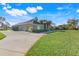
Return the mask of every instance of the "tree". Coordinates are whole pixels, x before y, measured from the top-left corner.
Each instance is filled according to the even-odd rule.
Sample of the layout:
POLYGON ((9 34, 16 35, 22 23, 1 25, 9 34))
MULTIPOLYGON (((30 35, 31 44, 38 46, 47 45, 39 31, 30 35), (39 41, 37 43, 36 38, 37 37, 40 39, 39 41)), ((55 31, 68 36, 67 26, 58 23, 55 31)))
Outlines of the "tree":
POLYGON ((67 24, 63 24, 63 26, 62 24, 63 30, 67 30, 68 27, 67 24))
POLYGON ((55 28, 58 30, 67 30, 68 27, 67 24, 63 24, 58 26, 55 28))
POLYGON ((38 17, 36 17, 33 19, 33 23, 38 23, 38 17))
POLYGON ((60 30, 63 30, 63 25, 59 25, 57 28, 60 30))
POLYGON ((37 20, 39 19, 36 17, 33 19, 33 23, 43 24, 44 26, 45 31, 46 30, 50 30, 51 28, 51 24, 55 24, 53 23, 52 22, 45 19, 41 20, 37 20))
POLYGON ((70 19, 67 21, 68 27, 68 29, 72 29, 73 30, 74 28, 75 30, 78 24, 78 20, 74 19, 70 19))
POLYGON ((43 24, 44 25, 44 29, 47 30, 48 26, 48 21, 46 20, 40 20, 40 24, 43 24))
POLYGON ((46 30, 50 30, 52 25, 53 24, 55 24, 50 21, 46 20, 40 20, 40 23, 45 25, 44 26, 44 27, 46 30))
POLYGON ((56 24, 51 21, 47 21, 47 26, 49 30, 55 30, 56 26, 54 25, 56 24))

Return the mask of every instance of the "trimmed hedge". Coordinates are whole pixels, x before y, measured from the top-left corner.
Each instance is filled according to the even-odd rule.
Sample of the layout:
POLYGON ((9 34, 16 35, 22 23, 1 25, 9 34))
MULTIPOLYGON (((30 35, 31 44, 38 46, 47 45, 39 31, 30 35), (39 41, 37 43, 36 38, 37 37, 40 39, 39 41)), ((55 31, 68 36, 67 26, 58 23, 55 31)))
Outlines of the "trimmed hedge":
POLYGON ((32 32, 39 33, 49 31, 47 30, 32 30, 32 32))

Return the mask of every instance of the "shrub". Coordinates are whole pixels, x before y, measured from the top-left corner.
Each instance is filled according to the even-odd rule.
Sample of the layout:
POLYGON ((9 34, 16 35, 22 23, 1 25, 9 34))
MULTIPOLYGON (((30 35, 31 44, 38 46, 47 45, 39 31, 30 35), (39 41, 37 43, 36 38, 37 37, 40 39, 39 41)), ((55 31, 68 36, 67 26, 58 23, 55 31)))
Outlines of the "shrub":
POLYGON ((32 32, 38 33, 43 32, 49 31, 47 30, 32 30, 32 32))

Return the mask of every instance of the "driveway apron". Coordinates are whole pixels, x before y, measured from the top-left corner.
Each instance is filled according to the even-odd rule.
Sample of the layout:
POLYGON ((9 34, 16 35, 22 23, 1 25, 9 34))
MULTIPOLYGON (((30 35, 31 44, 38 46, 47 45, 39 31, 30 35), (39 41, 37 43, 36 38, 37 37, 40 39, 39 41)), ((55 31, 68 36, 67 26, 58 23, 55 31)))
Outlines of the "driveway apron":
POLYGON ((1 31, 6 35, 6 39, 5 37, 4 39, 0 40, 0 56, 24 56, 24 55, 33 45, 40 37, 44 35, 45 34, 39 33, 32 33, 20 31, 1 31))

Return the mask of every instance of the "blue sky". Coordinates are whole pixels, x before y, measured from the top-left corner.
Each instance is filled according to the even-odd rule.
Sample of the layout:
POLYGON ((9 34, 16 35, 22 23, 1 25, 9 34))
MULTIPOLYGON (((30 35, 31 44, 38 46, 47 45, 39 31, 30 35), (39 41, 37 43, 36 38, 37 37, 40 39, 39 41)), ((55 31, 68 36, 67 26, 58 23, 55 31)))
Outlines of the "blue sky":
POLYGON ((39 19, 45 19, 50 20, 56 24, 57 25, 63 24, 66 23, 67 20, 71 18, 74 18, 79 19, 79 4, 77 3, 1 3, 0 6, 0 16, 4 16, 6 18, 6 22, 7 20, 11 25, 18 24, 16 23, 27 21, 37 16, 39 19))

